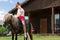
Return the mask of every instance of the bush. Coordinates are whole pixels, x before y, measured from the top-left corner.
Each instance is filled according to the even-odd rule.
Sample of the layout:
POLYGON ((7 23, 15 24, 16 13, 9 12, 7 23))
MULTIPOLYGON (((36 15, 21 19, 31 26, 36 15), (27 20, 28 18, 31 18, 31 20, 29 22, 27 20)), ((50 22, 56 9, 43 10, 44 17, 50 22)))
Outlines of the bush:
POLYGON ((2 34, 8 29, 5 27, 0 26, 0 34, 2 34))

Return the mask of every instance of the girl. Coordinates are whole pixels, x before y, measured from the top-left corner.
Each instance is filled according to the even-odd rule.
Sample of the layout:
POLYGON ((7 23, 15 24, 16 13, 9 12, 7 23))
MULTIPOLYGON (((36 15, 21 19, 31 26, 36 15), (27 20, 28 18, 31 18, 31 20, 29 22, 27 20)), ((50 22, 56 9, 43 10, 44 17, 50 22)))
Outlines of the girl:
POLYGON ((16 17, 20 19, 21 19, 23 25, 24 33, 24 37, 27 37, 26 32, 26 28, 25 21, 24 14, 24 10, 21 6, 19 2, 17 2, 16 6, 17 10, 17 13, 16 17))

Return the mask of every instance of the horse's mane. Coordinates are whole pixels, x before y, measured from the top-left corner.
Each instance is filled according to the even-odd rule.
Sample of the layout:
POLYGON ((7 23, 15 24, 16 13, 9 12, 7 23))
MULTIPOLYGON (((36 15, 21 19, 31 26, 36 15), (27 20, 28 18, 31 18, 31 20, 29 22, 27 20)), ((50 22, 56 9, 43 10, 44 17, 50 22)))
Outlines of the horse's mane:
POLYGON ((5 21, 9 19, 10 20, 12 20, 12 22, 19 20, 11 14, 10 13, 6 13, 8 14, 4 15, 4 19, 5 21))

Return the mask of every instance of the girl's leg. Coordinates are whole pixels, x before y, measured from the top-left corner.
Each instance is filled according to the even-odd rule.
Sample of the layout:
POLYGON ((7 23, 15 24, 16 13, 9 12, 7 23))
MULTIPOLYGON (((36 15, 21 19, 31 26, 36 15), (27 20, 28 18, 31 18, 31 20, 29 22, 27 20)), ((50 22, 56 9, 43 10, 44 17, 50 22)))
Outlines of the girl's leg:
POLYGON ((27 37, 26 28, 25 21, 22 21, 24 32, 24 37, 27 37))

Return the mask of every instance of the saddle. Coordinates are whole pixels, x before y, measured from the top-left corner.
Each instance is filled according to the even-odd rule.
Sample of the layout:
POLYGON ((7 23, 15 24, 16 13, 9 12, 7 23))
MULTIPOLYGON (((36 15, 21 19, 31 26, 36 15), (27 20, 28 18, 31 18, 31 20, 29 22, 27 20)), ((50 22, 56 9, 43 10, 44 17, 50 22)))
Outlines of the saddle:
POLYGON ((23 30, 23 26, 21 21, 18 17, 18 26, 20 31, 19 32, 23 30))

